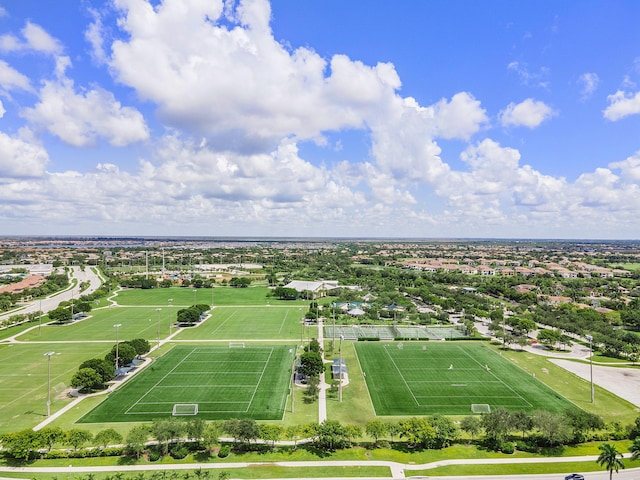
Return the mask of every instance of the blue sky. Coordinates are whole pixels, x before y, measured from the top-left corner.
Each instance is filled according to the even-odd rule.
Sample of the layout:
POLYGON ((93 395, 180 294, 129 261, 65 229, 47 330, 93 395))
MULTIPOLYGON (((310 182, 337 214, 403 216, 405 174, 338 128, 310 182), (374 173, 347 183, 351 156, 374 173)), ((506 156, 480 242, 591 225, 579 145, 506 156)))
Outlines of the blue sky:
POLYGON ((640 3, 633 1, 410 1, 170 0, 70 1, 62 8, 35 0, 0 2, 0 230, 2 234, 411 237, 639 239, 640 235, 640 91, 640 3))

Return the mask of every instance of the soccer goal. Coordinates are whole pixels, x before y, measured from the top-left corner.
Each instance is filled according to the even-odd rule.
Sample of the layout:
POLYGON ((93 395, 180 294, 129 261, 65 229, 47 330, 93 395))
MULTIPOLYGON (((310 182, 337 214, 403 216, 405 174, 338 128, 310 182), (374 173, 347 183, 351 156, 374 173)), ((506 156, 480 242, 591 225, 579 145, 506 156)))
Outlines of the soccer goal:
POLYGON ((489 404, 472 404, 471 407, 472 412, 476 414, 481 414, 490 413, 491 411, 489 404))
POLYGON ((243 342, 229 342, 229 348, 245 348, 245 343, 243 342))
POLYGON ((197 415, 198 411, 198 404, 174 404, 172 414, 174 416, 192 416, 197 415))

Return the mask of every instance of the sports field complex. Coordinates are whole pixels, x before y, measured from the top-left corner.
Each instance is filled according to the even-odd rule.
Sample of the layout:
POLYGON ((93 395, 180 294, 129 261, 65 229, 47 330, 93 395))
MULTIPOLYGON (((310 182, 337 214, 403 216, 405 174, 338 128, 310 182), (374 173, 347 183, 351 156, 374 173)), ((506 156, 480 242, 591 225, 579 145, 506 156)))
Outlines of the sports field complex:
MULTIPOLYGON (((80 423, 85 428, 102 424, 148 421, 165 416, 197 416, 205 420, 236 418, 303 423, 318 421, 318 406, 302 404, 303 385, 292 385, 292 370, 308 339, 319 337, 318 325, 303 322, 309 301, 280 301, 268 296, 266 287, 239 289, 218 287, 198 291, 198 302, 214 303, 209 317, 193 327, 181 328, 174 324, 177 310, 193 305, 194 292, 190 289, 121 290, 108 300, 102 300, 86 319, 67 325, 30 326, 2 332, 0 350, 0 432, 32 427, 45 420, 47 394, 51 396, 52 413, 71 403, 69 382, 82 361, 103 356, 113 347, 117 334, 119 341, 145 337, 154 348, 144 366, 132 370, 115 390, 85 400, 55 421, 66 427, 80 423), (298 399, 294 409, 292 391, 298 399)), ((384 339, 395 326, 362 327, 326 325, 323 332, 327 366, 326 383, 330 383, 330 362, 338 357, 337 337, 342 336, 340 349, 347 365, 349 382, 343 389, 343 402, 333 398, 327 402, 327 416, 363 423, 375 417, 400 417, 437 414, 452 415, 482 414, 496 408, 532 412, 541 409, 560 412, 573 405, 583 406, 588 403, 587 385, 558 368, 557 375, 568 387, 558 390, 541 382, 526 364, 516 364, 486 342, 461 340, 458 330, 412 327, 402 333, 403 341, 384 339)), ((623 411, 627 406, 614 407, 619 400, 611 394, 612 412, 623 411)), ((557 376, 546 377, 549 385, 557 376)))

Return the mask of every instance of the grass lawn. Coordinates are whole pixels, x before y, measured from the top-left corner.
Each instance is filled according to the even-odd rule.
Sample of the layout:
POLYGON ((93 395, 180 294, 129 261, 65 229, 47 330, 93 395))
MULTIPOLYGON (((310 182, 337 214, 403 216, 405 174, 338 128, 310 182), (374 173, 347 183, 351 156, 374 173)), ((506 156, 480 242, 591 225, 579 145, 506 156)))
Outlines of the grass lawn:
POLYGON ((116 307, 111 308, 97 309, 90 312, 89 317, 79 321, 64 325, 47 325, 42 327, 40 335, 37 328, 17 337, 19 341, 49 341, 53 342, 68 341, 108 341, 115 345, 115 337, 116 333, 114 325, 119 323, 118 332, 119 340, 129 340, 135 338, 144 338, 150 341, 156 340, 159 332, 161 340, 169 335, 170 323, 175 320, 175 310, 172 318, 168 309, 164 309, 159 312, 153 307, 116 307))
POLYGON ((552 363, 546 357, 525 351, 511 351, 503 351, 503 355, 528 373, 535 374, 537 379, 543 382, 571 402, 584 410, 601 416, 605 422, 621 421, 624 425, 632 423, 638 415, 636 407, 610 392, 595 385, 595 396, 596 400, 595 404, 590 403, 590 383, 552 363))
POLYGON ((302 324, 302 317, 307 310, 301 307, 263 306, 261 307, 217 307, 213 309, 212 316, 199 326, 184 329, 181 333, 174 338, 178 340, 218 340, 251 339, 255 340, 268 339, 297 340, 301 338, 302 324))
POLYGON ((409 343, 357 342, 355 347, 374 407, 377 415, 429 415, 433 414, 456 415, 472 414, 472 404, 487 404, 491 409, 502 408, 514 411, 520 410, 531 412, 539 409, 560 412, 572 406, 570 402, 483 344, 456 342, 413 342, 409 343))
POLYGON ((192 346, 182 345, 175 347, 110 395, 105 401, 79 420, 79 423, 101 423, 142 421, 172 415, 174 404, 198 404, 198 417, 208 420, 234 418, 251 418, 263 420, 282 420, 289 392, 294 346, 286 345, 257 346, 252 344, 244 348, 230 348, 226 346, 192 346))
POLYGON ((45 419, 49 365, 51 373, 51 413, 55 412, 72 400, 63 393, 68 388, 72 376, 77 370, 80 363, 85 360, 96 357, 103 357, 110 348, 105 345, 85 344, 58 344, 54 345, 40 344, 2 344, 0 348, 0 432, 16 431, 25 428, 31 428, 45 419), (49 361, 45 354, 48 350, 56 352, 49 361))
POLYGON ((211 305, 265 305, 269 304, 276 305, 288 305, 309 306, 309 300, 286 301, 267 296, 270 290, 263 286, 244 288, 222 287, 196 289, 179 287, 147 289, 128 289, 122 290, 112 299, 120 305, 167 307, 172 303, 174 309, 191 306, 195 303, 211 305))

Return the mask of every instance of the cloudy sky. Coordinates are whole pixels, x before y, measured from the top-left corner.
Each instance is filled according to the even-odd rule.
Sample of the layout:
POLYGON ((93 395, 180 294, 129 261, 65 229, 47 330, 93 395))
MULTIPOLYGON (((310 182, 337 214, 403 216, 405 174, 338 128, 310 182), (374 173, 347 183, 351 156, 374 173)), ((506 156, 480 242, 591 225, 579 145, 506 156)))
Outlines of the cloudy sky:
POLYGON ((375 2, 368 0, 136 0, 0 1, 0 235, 138 235, 540 238, 640 239, 640 28, 640 1, 450 0, 375 2))

